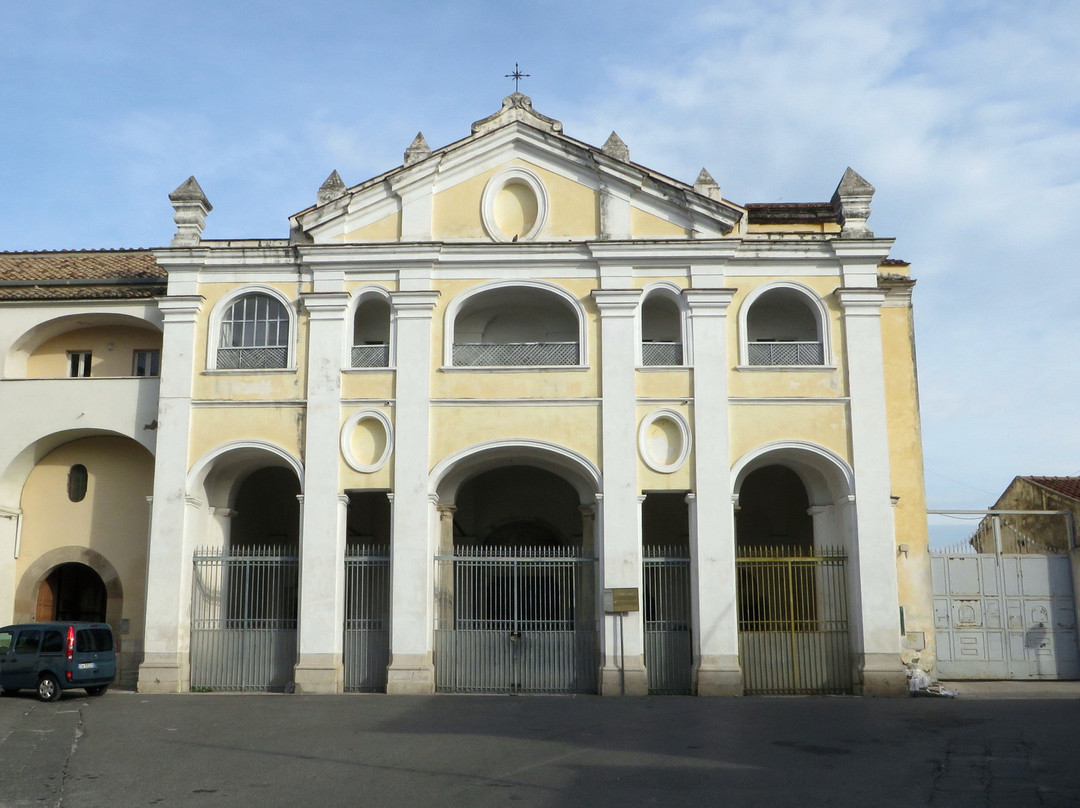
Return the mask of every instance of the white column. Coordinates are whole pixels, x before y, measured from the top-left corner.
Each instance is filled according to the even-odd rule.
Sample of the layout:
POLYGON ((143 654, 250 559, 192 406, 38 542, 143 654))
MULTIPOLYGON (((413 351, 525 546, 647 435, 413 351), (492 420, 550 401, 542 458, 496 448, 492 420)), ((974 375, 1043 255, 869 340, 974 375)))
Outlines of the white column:
POLYGON ((163 316, 162 356, 151 524, 152 530, 147 568, 144 658, 139 670, 138 689, 142 692, 178 692, 188 687, 188 655, 190 635, 190 590, 194 537, 197 533, 198 511, 205 506, 198 500, 189 500, 186 489, 196 322, 203 298, 196 295, 163 298, 159 303, 163 316))
POLYGON ((728 356, 727 313, 734 289, 694 289, 686 291, 693 337, 694 421, 694 497, 691 512, 691 588, 695 627, 693 639, 697 694, 702 695, 740 695, 743 689, 738 647, 735 551, 736 547, 730 466, 728 376, 731 363, 728 356))
POLYGON ((388 671, 387 693, 424 694, 434 691, 434 671, 432 658, 433 602, 434 585, 432 571, 437 529, 433 505, 428 496, 430 409, 431 342, 431 316, 439 293, 432 291, 394 292, 392 299, 396 314, 397 363, 394 420, 394 496, 392 502, 391 579, 391 660, 388 671))
POLYGON ((851 560, 850 605, 861 691, 865 694, 902 693, 906 684, 900 656, 899 604, 894 539, 884 374, 880 312, 886 291, 878 288, 840 288, 836 293, 843 307, 850 414, 852 456, 855 478, 854 535, 850 545, 851 560))
MULTIPOLYGON (((635 588, 640 592, 643 580, 636 430, 636 338, 635 321, 641 290, 605 289, 592 292, 601 316, 602 467, 604 492, 602 503, 602 531, 599 543, 602 588, 635 588)), ((624 615, 604 615, 602 633, 601 693, 605 695, 645 695, 648 687, 644 658, 644 633, 643 616, 641 610, 624 615)))
POLYGON ((296 691, 302 693, 334 693, 343 691, 344 549, 345 538, 339 487, 342 345, 345 338, 344 315, 349 301, 346 292, 306 293, 301 299, 308 313, 307 396, 304 453, 304 484, 299 571, 298 659, 295 669, 296 691))
POLYGON ((0 506, 0 623, 7 624, 13 620, 16 584, 15 566, 19 551, 22 512, 20 508, 0 506))

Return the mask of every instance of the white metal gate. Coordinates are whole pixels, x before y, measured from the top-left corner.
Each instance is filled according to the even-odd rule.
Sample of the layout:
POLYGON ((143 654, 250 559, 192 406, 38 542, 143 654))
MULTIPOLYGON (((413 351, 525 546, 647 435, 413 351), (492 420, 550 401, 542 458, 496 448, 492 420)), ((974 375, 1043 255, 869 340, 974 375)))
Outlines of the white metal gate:
POLYGON ((285 690, 292 681, 297 655, 298 558, 295 548, 253 546, 230 548, 198 548, 193 555, 190 666, 190 685, 193 690, 285 690))
POLYGON ((644 593, 645 658, 649 694, 690 694, 692 690, 692 655, 690 579, 690 560, 687 547, 645 546, 643 559, 644 593))
POLYGON ((388 547, 375 545, 348 546, 345 559, 346 590, 344 638, 344 687, 346 691, 369 692, 385 692, 389 658, 390 559, 388 547))
POLYGON ((436 690, 447 692, 476 693, 596 693, 599 662, 597 622, 595 616, 595 559, 583 555, 577 547, 499 546, 457 546, 453 555, 436 557, 436 599, 435 650, 436 690))
POLYGON ((957 679, 1080 679, 1075 608, 1070 560, 1066 553, 1032 554, 975 553, 972 549, 931 552, 938 677, 957 679))

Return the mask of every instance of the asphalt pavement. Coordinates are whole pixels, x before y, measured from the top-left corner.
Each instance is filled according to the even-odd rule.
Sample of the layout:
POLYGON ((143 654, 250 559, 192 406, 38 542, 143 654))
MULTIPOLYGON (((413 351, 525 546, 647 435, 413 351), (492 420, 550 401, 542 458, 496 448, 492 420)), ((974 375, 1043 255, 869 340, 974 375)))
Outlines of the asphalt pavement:
POLYGON ((0 699, 0 806, 108 807, 145 806, 591 806, 769 806, 942 806, 946 808, 1080 806, 1080 767, 1075 760, 1080 731, 1080 687, 1068 682, 1056 696, 1019 698, 1003 689, 953 698, 773 698, 425 697, 186 694, 152 696, 116 690, 94 699, 73 691, 58 703, 42 704, 27 694, 0 699))

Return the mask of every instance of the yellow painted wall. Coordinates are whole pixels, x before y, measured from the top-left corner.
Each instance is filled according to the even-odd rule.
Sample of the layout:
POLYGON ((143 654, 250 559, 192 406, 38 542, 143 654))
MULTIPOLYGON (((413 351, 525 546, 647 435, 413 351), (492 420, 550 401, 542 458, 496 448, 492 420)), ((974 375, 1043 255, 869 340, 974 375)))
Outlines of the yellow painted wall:
POLYGON ((338 237, 334 239, 345 242, 394 242, 400 240, 401 213, 397 212, 338 237))
POLYGON ((578 452, 599 466, 599 448, 601 429, 599 407, 592 405, 570 406, 438 406, 432 408, 430 456, 431 465, 460 450, 480 442, 499 439, 520 438, 550 441, 578 452))
POLYGON ((731 464, 748 452, 768 442, 784 440, 804 440, 825 447, 850 463, 847 410, 845 403, 829 404, 757 404, 735 405, 730 408, 731 464))
POLYGON ((685 238, 688 234, 687 228, 657 216, 632 205, 630 211, 631 234, 633 238, 685 238))
POLYGON ((297 406, 282 407, 269 405, 265 406, 242 406, 196 407, 192 409, 192 417, 188 463, 189 468, 201 457, 229 441, 242 440, 261 440, 275 444, 298 460, 302 459, 302 438, 304 426, 304 408, 297 406))
POLYGON ((131 376, 133 372, 133 354, 135 350, 161 349, 161 333, 153 329, 121 326, 103 326, 72 330, 51 339, 39 346, 27 360, 27 378, 56 378, 68 376, 68 351, 92 351, 91 375, 97 377, 131 376))
MULTIPOLYGON (((886 358, 885 373, 892 494, 900 499, 894 508, 895 543, 908 545, 908 552, 897 556, 898 582, 900 602, 905 608, 907 632, 923 632, 927 647, 920 655, 920 664, 926 669, 934 664, 934 627, 932 607, 925 492, 917 380, 915 371, 914 338, 911 308, 882 308, 883 349, 886 358)), ((905 650, 905 661, 915 652, 905 650)))
POLYGON ((636 395, 640 398, 653 398, 676 399, 688 398, 693 395, 693 371, 689 368, 682 370, 663 371, 655 370, 639 370, 636 374, 636 395))
MULTIPOLYGON (((147 498, 152 494, 154 457, 135 441, 119 437, 90 437, 69 442, 52 451, 35 466, 24 485, 20 504, 23 514, 20 554, 16 562, 16 580, 21 581, 29 568, 46 553, 64 547, 87 548, 101 554, 117 572, 123 591, 122 617, 129 621, 129 632, 118 637, 127 665, 136 663, 142 650, 149 509, 147 498), (76 464, 85 465, 88 473, 87 494, 81 502, 71 502, 67 492, 68 472, 76 464)), ((33 614, 36 602, 16 605, 16 612, 33 614)), ((37 585, 29 591, 29 596, 36 599, 37 585)))

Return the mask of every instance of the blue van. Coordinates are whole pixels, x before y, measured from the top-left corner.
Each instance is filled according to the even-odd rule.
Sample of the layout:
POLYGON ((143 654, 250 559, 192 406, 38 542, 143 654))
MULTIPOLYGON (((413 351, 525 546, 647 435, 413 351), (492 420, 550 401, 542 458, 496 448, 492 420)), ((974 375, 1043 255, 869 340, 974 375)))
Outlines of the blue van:
POLYGON ((0 692, 7 694, 24 689, 34 689, 41 701, 57 701, 65 689, 82 688, 91 696, 102 695, 116 677, 116 662, 113 632, 108 624, 83 622, 47 622, 12 625, 0 628, 0 692))

